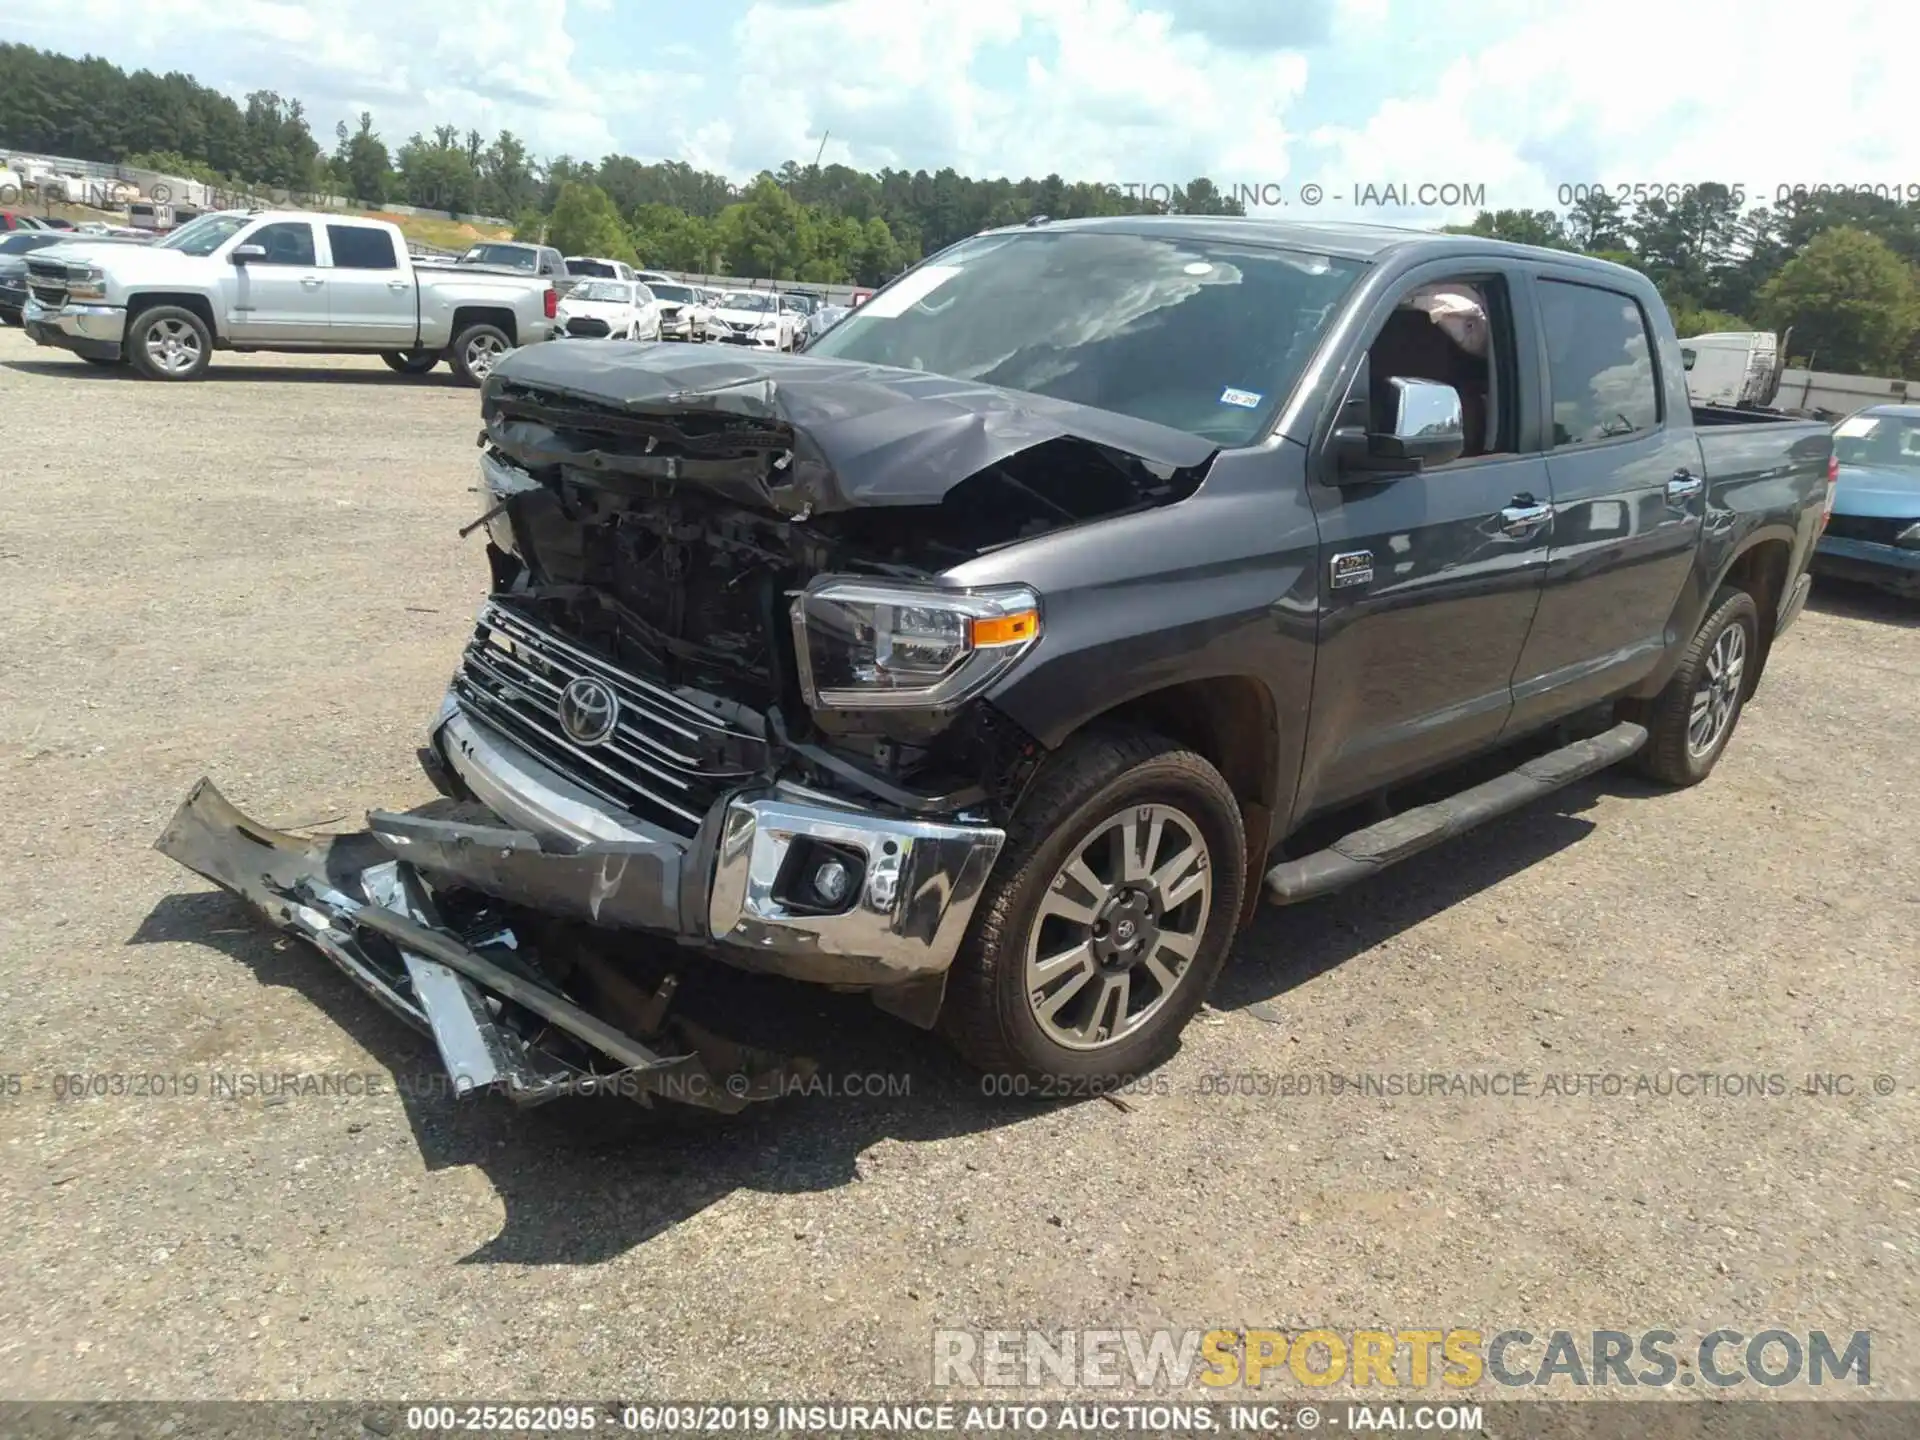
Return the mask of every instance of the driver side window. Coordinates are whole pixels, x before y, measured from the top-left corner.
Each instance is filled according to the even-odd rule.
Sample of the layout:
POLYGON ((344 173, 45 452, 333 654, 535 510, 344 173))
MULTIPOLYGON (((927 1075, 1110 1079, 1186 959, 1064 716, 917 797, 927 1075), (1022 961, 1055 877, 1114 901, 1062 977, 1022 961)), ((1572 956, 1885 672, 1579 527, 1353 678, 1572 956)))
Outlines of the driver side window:
POLYGON ((276 222, 261 227, 243 242, 264 247, 265 257, 252 263, 264 265, 293 266, 315 266, 316 260, 313 227, 309 222, 276 222))
POLYGON ((1517 449, 1512 406, 1499 403, 1502 395, 1512 395, 1514 347, 1505 287, 1497 277, 1427 282, 1411 288, 1400 299, 1368 350, 1368 362, 1347 402, 1352 409, 1365 408, 1367 430, 1377 433, 1392 432, 1397 393, 1393 378, 1418 379, 1449 385, 1459 394, 1466 442, 1460 461, 1517 449), (1366 384, 1364 400, 1358 389, 1366 384))

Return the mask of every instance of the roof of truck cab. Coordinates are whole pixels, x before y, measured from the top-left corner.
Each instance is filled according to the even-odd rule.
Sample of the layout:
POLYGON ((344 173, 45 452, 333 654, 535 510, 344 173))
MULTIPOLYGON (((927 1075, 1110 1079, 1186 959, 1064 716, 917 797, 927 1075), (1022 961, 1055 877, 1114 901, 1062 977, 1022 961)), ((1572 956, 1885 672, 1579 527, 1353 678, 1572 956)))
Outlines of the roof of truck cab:
POLYGON ((1418 228, 1343 221, 1292 221, 1253 216, 1126 215, 1082 218, 1007 226, 987 233, 1008 234, 1032 231, 1093 230, 1220 243, 1253 243, 1375 262, 1390 254, 1410 250, 1426 251, 1435 259, 1458 253, 1507 255, 1617 273, 1623 267, 1576 252, 1529 246, 1477 235, 1451 234, 1418 228))

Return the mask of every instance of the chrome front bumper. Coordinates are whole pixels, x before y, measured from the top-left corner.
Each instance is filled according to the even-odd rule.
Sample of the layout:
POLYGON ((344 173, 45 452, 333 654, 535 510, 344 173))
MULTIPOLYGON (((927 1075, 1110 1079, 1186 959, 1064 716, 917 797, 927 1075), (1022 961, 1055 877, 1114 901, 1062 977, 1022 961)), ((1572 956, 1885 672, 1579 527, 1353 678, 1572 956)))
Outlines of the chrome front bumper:
POLYGON ((95 304, 69 303, 56 309, 44 306, 30 296, 22 310, 22 325, 36 343, 70 349, 83 354, 118 354, 125 335, 127 314, 123 307, 95 304))
POLYGON ((506 828, 472 827, 412 817, 372 815, 374 834, 424 873, 528 906, 614 928, 632 928, 670 935, 738 967, 829 985, 882 989, 939 979, 951 964, 1006 834, 987 824, 922 820, 878 814, 778 783, 721 799, 691 840, 651 826, 589 793, 474 715, 450 692, 432 728, 432 750, 456 788, 483 804, 506 828), (833 911, 797 900, 810 856, 853 861, 849 894, 833 911))

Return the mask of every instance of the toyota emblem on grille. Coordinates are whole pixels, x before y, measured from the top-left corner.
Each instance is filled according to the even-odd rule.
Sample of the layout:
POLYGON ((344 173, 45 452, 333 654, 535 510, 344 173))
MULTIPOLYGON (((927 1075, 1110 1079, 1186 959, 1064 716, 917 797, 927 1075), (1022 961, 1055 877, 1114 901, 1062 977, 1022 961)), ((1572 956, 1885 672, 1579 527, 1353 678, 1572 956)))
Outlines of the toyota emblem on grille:
POLYGON ((606 684, 589 676, 579 676, 568 683, 561 695, 559 703, 559 721, 567 736, 580 745, 597 745, 612 735, 618 718, 618 707, 615 695, 606 684))

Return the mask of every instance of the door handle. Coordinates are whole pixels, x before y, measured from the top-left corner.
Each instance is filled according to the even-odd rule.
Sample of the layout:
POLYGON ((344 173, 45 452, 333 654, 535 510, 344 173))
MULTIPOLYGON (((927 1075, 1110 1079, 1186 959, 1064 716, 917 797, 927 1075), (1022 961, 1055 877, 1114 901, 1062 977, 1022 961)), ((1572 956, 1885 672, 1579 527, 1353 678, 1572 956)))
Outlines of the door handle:
POLYGON ((318 289, 324 282, 318 277, 309 276, 302 278, 301 283, 304 288, 311 289, 318 289))
POLYGON ((1551 504, 1534 502, 1517 497, 1516 502, 1499 512, 1501 527, 1509 536, 1525 537, 1551 518, 1553 508, 1551 504))
POLYGON ((1666 483, 1666 497, 1669 504, 1682 505, 1702 490, 1703 481, 1684 468, 1675 472, 1666 483))
POLYGON ((397 292, 405 290, 409 288, 409 281, 388 281, 388 288, 397 292))

